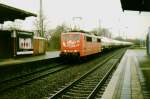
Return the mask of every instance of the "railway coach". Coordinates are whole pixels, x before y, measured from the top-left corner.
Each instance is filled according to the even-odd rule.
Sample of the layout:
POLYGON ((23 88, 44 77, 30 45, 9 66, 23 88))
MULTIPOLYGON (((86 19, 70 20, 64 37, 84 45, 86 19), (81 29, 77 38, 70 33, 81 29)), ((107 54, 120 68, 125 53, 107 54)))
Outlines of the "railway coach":
POLYGON ((95 54, 101 52, 101 39, 96 36, 87 34, 88 33, 76 32, 71 32, 67 33, 62 33, 61 36, 61 51, 60 56, 64 56, 75 57, 75 56, 80 57, 89 56, 87 55, 95 54))

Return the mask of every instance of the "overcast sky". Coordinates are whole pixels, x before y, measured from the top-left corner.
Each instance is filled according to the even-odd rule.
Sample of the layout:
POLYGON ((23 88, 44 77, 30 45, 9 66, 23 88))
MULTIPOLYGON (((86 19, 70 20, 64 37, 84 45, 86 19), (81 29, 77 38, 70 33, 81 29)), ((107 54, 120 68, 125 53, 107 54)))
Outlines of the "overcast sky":
MULTIPOLYGON (((128 11, 122 12, 120 1, 121 0, 43 0, 43 13, 47 20, 49 28, 54 28, 55 26, 60 24, 64 22, 68 24, 69 25, 73 26, 74 23, 79 25, 81 29, 88 30, 90 30, 99 26, 110 29, 111 32, 116 36, 120 34, 120 35, 125 37, 125 36, 127 32, 127 37, 134 38, 144 38, 148 29, 148 26, 150 26, 150 13, 146 12, 142 12, 140 15, 139 12, 133 11, 128 11), (79 17, 83 18, 81 20, 77 19, 73 21, 73 17, 79 17)), ((0 2, 12 6, 28 11, 38 14, 39 12, 39 0, 1 0, 0 2)), ((23 23, 24 27, 28 28, 32 27, 32 18, 27 18, 23 23)))

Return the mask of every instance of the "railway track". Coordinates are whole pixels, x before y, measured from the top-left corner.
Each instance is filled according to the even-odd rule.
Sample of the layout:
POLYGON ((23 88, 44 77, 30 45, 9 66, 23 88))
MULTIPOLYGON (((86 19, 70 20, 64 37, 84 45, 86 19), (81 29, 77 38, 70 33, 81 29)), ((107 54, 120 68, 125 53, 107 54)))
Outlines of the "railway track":
MULTIPOLYGON (((116 69, 113 69, 109 76, 107 78, 105 82, 103 82, 105 83, 101 85, 99 89, 95 91, 95 94, 93 94, 93 98, 98 99, 100 99, 102 96, 109 82, 110 81, 113 74, 115 70, 116 69)), ((117 59, 120 60, 120 55, 116 55, 113 59, 117 59)))
POLYGON ((53 95, 52 93, 49 98, 48 96, 48 99, 54 99, 61 98, 68 99, 72 98, 81 99, 92 99, 101 96, 99 93, 103 93, 102 90, 100 90, 103 85, 106 86, 106 82, 105 82, 109 76, 112 72, 115 67, 118 63, 123 54, 123 52, 118 52, 113 55, 107 58, 100 63, 95 66, 93 66, 94 68, 90 70, 83 75, 79 78, 75 80, 74 81, 67 84, 58 89, 58 91, 55 91, 53 95))
MULTIPOLYGON (((70 64, 65 65, 67 64, 62 65, 56 64, 54 66, 50 66, 55 68, 49 68, 49 74, 45 74, 45 75, 40 71, 30 76, 30 73, 28 77, 21 76, 23 77, 18 77, 17 79, 13 79, 9 81, 11 82, 2 83, 0 86, 2 88, 0 92, 1 92, 0 97, 4 98, 2 99, 7 99, 9 93, 9 97, 11 98, 15 97, 15 99, 17 98, 21 98, 19 96, 23 96, 22 95, 26 97, 25 99, 32 99, 36 97, 37 98, 45 97, 44 98, 44 99, 50 96, 50 94, 53 95, 64 88, 70 84, 70 82, 75 81, 75 79, 76 79, 81 76, 89 70, 95 66, 93 64, 91 67, 91 63, 94 64, 100 62, 98 61, 102 62, 102 60, 104 60, 109 56, 113 53, 109 53, 110 54, 104 54, 103 56, 91 58, 91 59, 80 64, 71 64, 71 66, 69 66, 70 64), (33 95, 29 93, 33 93, 33 92, 37 93, 33 95), (27 90, 28 90, 28 92, 24 92, 27 90), (15 95, 13 94, 18 94, 17 95, 17 96, 15 95), (73 71, 70 73, 68 72, 73 71), (43 76, 41 75, 42 73, 43 75, 43 76), (16 93, 21 93, 19 94, 16 93), (60 67, 60 71, 59 69, 60 67), (41 83, 42 81, 42 85, 41 83), (7 98, 5 98, 6 96, 7 98)), ((115 60, 118 58, 112 58, 115 60)), ((115 52, 119 52, 117 51, 114 52, 116 54, 115 52)), ((117 55, 119 55, 118 53, 117 55)))
POLYGON ((13 77, 0 81, 0 85, 1 89, 0 87, 0 92, 6 91, 6 90, 17 87, 18 86, 20 86, 26 83, 33 81, 37 79, 39 79, 47 75, 58 72, 68 67, 67 65, 62 65, 65 63, 58 63, 60 64, 56 63, 58 64, 52 64, 52 66, 43 66, 43 68, 41 68, 33 72, 29 72, 29 73, 22 74, 18 76, 13 77))
POLYGON ((54 64, 51 66, 46 66, 43 68, 37 70, 33 72, 32 72, 22 75, 11 78, 0 82, 0 92, 2 92, 9 89, 16 87, 20 85, 22 85, 29 82, 43 77, 50 74, 58 72, 68 67, 67 65, 63 66, 63 63, 56 63, 58 64, 54 64))

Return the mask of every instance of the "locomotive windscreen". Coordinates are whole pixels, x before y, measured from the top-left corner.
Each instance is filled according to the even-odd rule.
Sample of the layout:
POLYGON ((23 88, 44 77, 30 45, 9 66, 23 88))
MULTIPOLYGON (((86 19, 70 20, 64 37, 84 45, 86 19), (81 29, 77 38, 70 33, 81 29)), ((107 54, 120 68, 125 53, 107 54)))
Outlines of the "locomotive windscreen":
POLYGON ((78 34, 64 34, 63 36, 63 40, 67 41, 70 40, 77 41, 75 40, 80 40, 80 35, 78 34))
POLYGON ((72 48, 79 47, 80 43, 80 34, 63 34, 62 37, 62 45, 63 47, 72 48))

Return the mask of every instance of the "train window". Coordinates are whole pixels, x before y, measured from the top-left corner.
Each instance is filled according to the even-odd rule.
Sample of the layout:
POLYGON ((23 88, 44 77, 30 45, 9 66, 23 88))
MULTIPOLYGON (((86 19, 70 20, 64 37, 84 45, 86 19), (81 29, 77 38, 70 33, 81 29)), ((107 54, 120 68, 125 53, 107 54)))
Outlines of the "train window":
POLYGON ((101 39, 97 39, 97 42, 101 42, 101 39))
POLYGON ((86 36, 86 41, 91 42, 92 42, 92 37, 90 37, 86 36))

